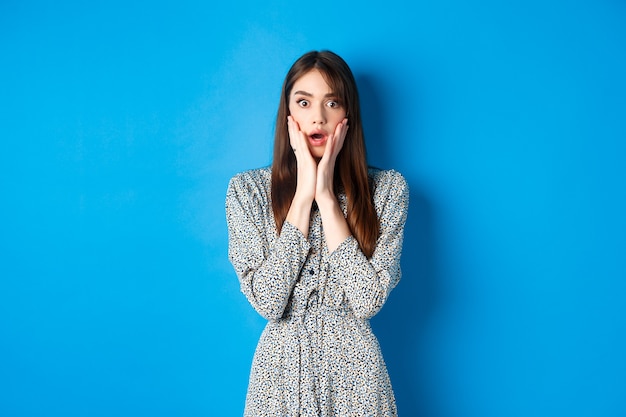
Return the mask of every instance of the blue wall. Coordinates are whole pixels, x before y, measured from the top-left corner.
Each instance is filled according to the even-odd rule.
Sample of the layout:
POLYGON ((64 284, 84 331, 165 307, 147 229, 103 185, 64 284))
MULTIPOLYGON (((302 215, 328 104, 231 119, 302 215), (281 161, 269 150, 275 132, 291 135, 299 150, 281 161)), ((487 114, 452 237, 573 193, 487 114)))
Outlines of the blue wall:
POLYGON ((329 48, 343 56, 354 70, 361 91, 372 165, 400 169, 411 184, 411 202, 403 261, 404 279, 373 323, 389 367, 402 417, 625 416, 626 406, 626 3, 620 0, 383 2, 373 7, 351 0, 333 4, 288 1, 166 2, 3 2, 0 6, 0 410, 1 416, 236 416, 242 413, 251 357, 264 322, 245 301, 227 257, 227 238, 223 204, 227 181, 237 171, 269 164, 275 111, 282 79, 292 61, 307 50, 329 48))

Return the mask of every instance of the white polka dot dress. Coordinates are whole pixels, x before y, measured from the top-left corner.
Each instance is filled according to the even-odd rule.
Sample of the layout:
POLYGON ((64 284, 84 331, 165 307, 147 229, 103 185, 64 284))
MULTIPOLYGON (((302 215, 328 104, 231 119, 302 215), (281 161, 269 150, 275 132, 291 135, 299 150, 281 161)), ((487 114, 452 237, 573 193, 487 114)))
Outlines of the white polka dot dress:
MULTIPOLYGON (((281 234, 277 234, 270 199, 271 168, 263 168, 240 173, 231 179, 226 196, 226 212, 229 234, 229 257, 239 278, 241 289, 255 310, 269 321, 260 338, 253 360, 244 415, 251 417, 266 417, 397 416, 394 394, 378 342, 371 329, 369 319, 379 311, 401 277, 400 262, 404 228, 408 207, 408 188, 405 180, 397 171, 369 169, 374 187, 374 204, 380 220, 380 235, 372 257, 368 260, 361 251, 355 238, 350 236, 332 253, 328 253, 319 211, 312 208, 308 240, 295 226, 285 221, 281 234)), ((340 196, 339 201, 345 215, 346 205, 345 196, 340 196)))

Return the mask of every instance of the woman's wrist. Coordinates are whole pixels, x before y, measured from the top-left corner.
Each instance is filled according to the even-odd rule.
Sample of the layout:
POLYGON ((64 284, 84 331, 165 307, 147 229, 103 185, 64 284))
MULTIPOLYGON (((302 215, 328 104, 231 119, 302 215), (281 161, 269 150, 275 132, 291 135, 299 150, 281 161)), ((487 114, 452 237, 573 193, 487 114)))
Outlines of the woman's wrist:
POLYGON ((300 230, 305 237, 308 237, 310 215, 313 199, 300 195, 296 191, 285 220, 287 221, 300 230))
POLYGON ((340 210, 339 204, 335 195, 331 193, 325 193, 321 194, 317 194, 315 200, 317 205, 321 211, 326 211, 330 212, 333 211, 340 210))
POLYGON ((333 194, 331 197, 324 198, 320 198, 316 200, 320 212, 325 233, 326 242, 329 252, 332 253, 351 233, 343 212, 337 200, 333 194))

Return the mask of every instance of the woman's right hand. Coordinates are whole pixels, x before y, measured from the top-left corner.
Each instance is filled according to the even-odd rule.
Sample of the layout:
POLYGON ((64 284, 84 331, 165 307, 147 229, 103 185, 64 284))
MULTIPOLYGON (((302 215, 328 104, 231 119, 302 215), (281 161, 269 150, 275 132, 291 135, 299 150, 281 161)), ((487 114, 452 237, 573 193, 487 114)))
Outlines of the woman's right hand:
POLYGON ((301 198, 308 201, 311 205, 315 197, 317 172, 317 164, 309 150, 306 134, 301 131, 298 122, 294 120, 292 116, 288 116, 288 129, 291 147, 296 157, 297 165, 297 185, 295 198, 301 198))
POLYGON ((311 207, 315 197, 317 172, 317 164, 310 152, 308 146, 307 137, 300 129, 299 124, 294 120, 292 116, 288 116, 288 129, 291 147, 295 154, 297 163, 297 182, 295 194, 286 218, 287 221, 299 229, 305 237, 308 237, 309 223, 311 207))

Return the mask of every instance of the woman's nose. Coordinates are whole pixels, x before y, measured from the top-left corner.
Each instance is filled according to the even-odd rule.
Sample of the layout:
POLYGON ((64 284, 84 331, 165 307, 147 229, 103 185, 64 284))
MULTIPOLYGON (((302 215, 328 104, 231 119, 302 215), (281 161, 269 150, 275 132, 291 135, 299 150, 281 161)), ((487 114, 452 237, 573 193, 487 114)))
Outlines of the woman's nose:
POLYGON ((326 122, 326 117, 325 110, 323 107, 319 107, 321 108, 318 108, 313 117, 313 124, 325 124, 326 122))

